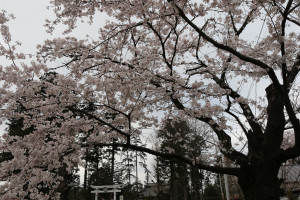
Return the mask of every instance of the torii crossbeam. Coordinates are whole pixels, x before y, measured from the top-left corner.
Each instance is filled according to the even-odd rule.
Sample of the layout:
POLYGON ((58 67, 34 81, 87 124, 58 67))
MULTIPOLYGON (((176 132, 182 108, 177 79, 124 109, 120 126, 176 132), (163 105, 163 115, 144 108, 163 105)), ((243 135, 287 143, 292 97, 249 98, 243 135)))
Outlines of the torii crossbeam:
POLYGON ((98 193, 114 193, 114 200, 116 200, 116 194, 117 192, 121 192, 121 186, 123 186, 119 184, 117 185, 111 185, 95 186, 90 186, 94 189, 96 190, 92 191, 91 192, 91 193, 95 193, 95 200, 98 200, 98 193))

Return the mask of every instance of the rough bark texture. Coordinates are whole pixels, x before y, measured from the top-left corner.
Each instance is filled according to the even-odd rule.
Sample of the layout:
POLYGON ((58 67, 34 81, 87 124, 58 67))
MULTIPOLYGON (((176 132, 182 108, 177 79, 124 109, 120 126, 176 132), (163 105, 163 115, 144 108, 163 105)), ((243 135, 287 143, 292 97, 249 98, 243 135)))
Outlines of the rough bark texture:
POLYGON ((272 163, 266 164, 268 163, 262 163, 261 166, 257 166, 254 170, 256 170, 248 173, 248 175, 245 171, 242 175, 239 176, 239 183, 240 185, 246 200, 279 200, 280 194, 280 181, 277 177, 278 171, 280 166, 277 164, 272 163))
POLYGON ((249 140, 249 150, 250 161, 249 165, 241 167, 241 173, 239 176, 239 183, 247 200, 279 200, 280 194, 280 185, 281 183, 277 176, 281 164, 280 153, 281 151, 280 146, 282 142, 284 129, 284 107, 283 100, 273 85, 271 85, 266 89, 268 101, 268 106, 267 110, 268 116, 268 122, 263 135, 252 133, 252 140, 249 140))

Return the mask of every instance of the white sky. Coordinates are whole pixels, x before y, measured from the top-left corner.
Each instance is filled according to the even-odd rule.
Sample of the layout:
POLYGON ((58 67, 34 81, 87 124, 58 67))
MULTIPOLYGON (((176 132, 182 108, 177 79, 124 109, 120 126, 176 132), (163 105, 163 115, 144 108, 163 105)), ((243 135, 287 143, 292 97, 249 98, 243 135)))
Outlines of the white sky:
MULTIPOLYGON (((59 37, 63 37, 66 35, 61 35, 65 27, 63 26, 58 26, 56 31, 54 31, 53 35, 46 33, 46 27, 44 27, 45 19, 54 19, 55 17, 52 11, 47 9, 47 6, 49 6, 49 1, 41 0, 28 0, 24 1, 20 0, 0 0, 0 10, 5 10, 9 13, 13 13, 16 18, 15 20, 11 20, 9 24, 10 31, 12 35, 12 39, 19 41, 22 43, 21 51, 33 53, 37 44, 41 44, 45 39, 49 39, 59 37)), ((99 28, 105 24, 105 18, 104 14, 96 14, 93 26, 87 24, 80 24, 76 30, 68 35, 72 36, 76 36, 78 38, 84 38, 88 35, 93 38, 97 38, 99 28)))
POLYGON ((46 9, 46 1, 34 0, 28 0, 24 1, 16 0, 1 0, 0 10, 5 10, 9 13, 13 13, 16 19, 11 21, 9 24, 10 31, 12 35, 13 40, 17 40, 22 42, 22 50, 25 50, 27 52, 32 52, 35 48, 37 44, 42 42, 46 38, 50 36, 45 33, 46 28, 42 26, 45 22, 45 18, 53 18, 54 16, 50 11, 46 9))

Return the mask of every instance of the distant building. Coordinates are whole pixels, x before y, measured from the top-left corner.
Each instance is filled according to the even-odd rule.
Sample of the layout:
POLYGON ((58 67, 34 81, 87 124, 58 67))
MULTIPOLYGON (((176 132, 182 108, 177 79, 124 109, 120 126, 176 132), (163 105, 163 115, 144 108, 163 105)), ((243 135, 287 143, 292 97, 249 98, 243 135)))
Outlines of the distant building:
POLYGON ((143 191, 140 193, 144 196, 157 196, 159 190, 157 189, 159 189, 157 184, 155 183, 150 183, 147 185, 145 185, 145 187, 143 191))
POLYGON ((169 186, 165 184, 160 185, 156 183, 150 183, 146 185, 145 185, 144 189, 141 191, 141 195, 144 197, 156 197, 160 191, 167 192, 169 188, 169 186))
POLYGON ((300 164, 287 164, 281 166, 278 176, 279 178, 284 180, 284 181, 281 185, 281 187, 285 192, 287 194, 291 193, 299 196, 300 194, 300 164))

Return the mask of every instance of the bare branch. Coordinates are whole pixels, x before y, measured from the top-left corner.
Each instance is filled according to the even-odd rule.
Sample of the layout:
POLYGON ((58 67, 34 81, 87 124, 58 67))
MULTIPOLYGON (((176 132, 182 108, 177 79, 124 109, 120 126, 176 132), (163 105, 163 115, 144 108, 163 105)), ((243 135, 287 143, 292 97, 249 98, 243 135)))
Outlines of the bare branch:
POLYGON ((165 153, 154 150, 144 147, 126 143, 127 144, 122 143, 118 143, 114 142, 116 143, 96 143, 88 145, 81 145, 84 147, 93 145, 94 146, 104 147, 107 146, 121 147, 126 148, 137 151, 149 153, 149 154, 161 157, 168 159, 177 159, 187 164, 195 166, 199 168, 200 169, 208 170, 217 173, 221 173, 234 175, 238 175, 240 170, 240 168, 234 168, 218 166, 214 166, 208 165, 202 162, 196 161, 192 159, 188 158, 176 153, 165 153))
POLYGON ((251 17, 253 13, 256 9, 257 8, 255 8, 251 10, 247 16, 244 22, 240 28, 239 29, 238 31, 235 25, 234 19, 232 13, 228 13, 230 14, 231 21, 233 26, 234 32, 235 30, 235 35, 238 36, 240 35, 249 23, 251 21, 251 17))
POLYGON ((78 108, 69 107, 69 108, 71 111, 83 114, 93 119, 94 119, 102 124, 107 126, 118 133, 126 137, 127 138, 127 142, 130 142, 130 134, 125 132, 109 123, 94 115, 90 113, 83 110, 77 109, 78 108))
POLYGON ((281 88, 280 83, 273 69, 265 63, 261 61, 243 54, 239 52, 231 47, 220 43, 215 40, 206 34, 184 14, 183 10, 178 6, 176 4, 176 7, 178 10, 180 16, 197 32, 207 41, 209 42, 216 47, 231 53, 242 60, 246 62, 248 62, 258 66, 266 70, 269 76, 275 85, 278 89, 281 88))

